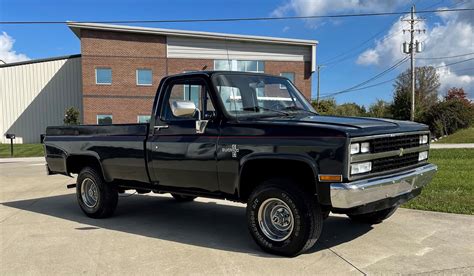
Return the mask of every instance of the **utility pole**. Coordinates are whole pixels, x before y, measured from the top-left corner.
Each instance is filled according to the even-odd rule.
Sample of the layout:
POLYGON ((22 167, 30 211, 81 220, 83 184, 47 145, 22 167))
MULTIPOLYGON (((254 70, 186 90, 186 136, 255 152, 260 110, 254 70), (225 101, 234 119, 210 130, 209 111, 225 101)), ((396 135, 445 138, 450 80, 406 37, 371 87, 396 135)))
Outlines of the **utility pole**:
POLYGON ((323 65, 318 65, 317 68, 317 74, 318 72, 317 79, 317 101, 316 99, 317 104, 317 108, 319 109, 320 93, 320 73, 322 66, 323 65))
POLYGON ((415 23, 423 19, 415 19, 415 5, 413 5, 411 9, 411 14, 410 19, 406 19, 402 20, 410 23, 410 29, 406 30, 404 28, 403 32, 407 31, 410 32, 410 41, 408 46, 407 43, 403 43, 403 53, 410 54, 411 72, 411 107, 410 120, 414 122, 415 112, 415 52, 421 52, 421 43, 415 40, 415 32, 425 32, 425 30, 415 29, 415 23))

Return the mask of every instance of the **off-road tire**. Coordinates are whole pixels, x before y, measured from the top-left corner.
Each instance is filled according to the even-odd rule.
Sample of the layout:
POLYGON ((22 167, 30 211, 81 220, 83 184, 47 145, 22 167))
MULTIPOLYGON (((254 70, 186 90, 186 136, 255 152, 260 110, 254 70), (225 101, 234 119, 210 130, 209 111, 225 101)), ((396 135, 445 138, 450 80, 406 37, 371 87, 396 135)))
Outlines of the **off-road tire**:
POLYGON ((298 255, 311 248, 316 242, 321 234, 323 222, 323 216, 319 205, 313 195, 300 189, 294 181, 286 179, 269 179, 260 184, 251 194, 248 200, 247 207, 247 217, 248 227, 251 235, 257 244, 265 251, 273 254, 292 257, 298 255), (288 237, 280 241, 276 241, 270 238, 262 230, 262 226, 259 222, 259 211, 264 212, 262 204, 275 199, 282 201, 291 211, 293 218, 293 227, 288 237))
POLYGON ((193 196, 190 196, 178 194, 173 193, 171 194, 173 198, 179 202, 188 202, 192 201, 197 197, 193 196))
POLYGON ((371 224, 376 224, 380 223, 394 214, 394 213, 398 208, 398 206, 397 206, 389 208, 373 212, 364 214, 352 215, 348 215, 350 219, 357 222, 371 224))
POLYGON ((105 218, 111 216, 114 212, 116 208, 118 201, 118 191, 111 185, 104 180, 101 173, 94 168, 90 167, 86 167, 82 169, 77 178, 76 193, 76 197, 80 207, 83 212, 88 216, 92 218, 105 218), (97 188, 97 201, 95 205, 91 207, 86 205, 83 198, 81 194, 82 190, 82 184, 85 179, 89 179, 94 182, 97 188))

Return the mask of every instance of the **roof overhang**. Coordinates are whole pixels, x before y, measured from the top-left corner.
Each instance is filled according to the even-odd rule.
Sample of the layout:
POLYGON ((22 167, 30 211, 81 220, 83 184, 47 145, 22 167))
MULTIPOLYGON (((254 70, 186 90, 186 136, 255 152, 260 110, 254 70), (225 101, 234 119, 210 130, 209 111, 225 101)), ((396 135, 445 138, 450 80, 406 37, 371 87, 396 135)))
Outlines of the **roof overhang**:
POLYGON ((91 23, 84 23, 68 22, 67 25, 80 39, 80 29, 86 29, 121 32, 126 32, 150 34, 170 36, 182 36, 189 37, 208 38, 229 40, 248 41, 254 42, 273 43, 292 45, 305 45, 310 46, 317 45, 319 41, 313 40, 294 39, 273 37, 262 36, 242 35, 221 33, 194 31, 182 30, 155 28, 141 27, 118 25, 91 23))
POLYGON ((207 32, 182 30, 155 28, 118 25, 91 23, 83 23, 68 21, 67 25, 76 35, 79 39, 81 37, 80 33, 81 29, 108 31, 118 32, 137 33, 157 35, 189 37, 213 39, 252 42, 289 45, 302 46, 306 46, 311 47, 312 58, 311 62, 312 72, 315 72, 316 62, 316 47, 318 44, 318 40, 311 40, 295 39, 274 37, 262 36, 244 35, 221 33, 207 32))

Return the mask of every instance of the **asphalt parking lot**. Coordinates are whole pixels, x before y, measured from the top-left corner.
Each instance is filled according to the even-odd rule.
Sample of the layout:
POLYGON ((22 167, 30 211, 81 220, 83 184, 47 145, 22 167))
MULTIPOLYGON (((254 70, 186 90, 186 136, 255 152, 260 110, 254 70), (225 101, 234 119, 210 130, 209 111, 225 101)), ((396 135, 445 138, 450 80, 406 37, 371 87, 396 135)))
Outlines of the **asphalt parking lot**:
POLYGON ((120 198, 118 207, 114 217, 101 220, 90 219, 83 215, 76 203, 74 191, 66 189, 66 184, 74 183, 75 179, 62 176, 46 176, 42 160, 5 162, 0 160, 0 271, 1 275, 46 274, 277 274, 416 274, 474 274, 474 216, 437 213, 401 209, 391 218, 382 224, 371 226, 354 223, 344 216, 331 215, 325 223, 322 236, 316 247, 309 252, 295 258, 283 258, 263 253, 253 241, 247 231, 244 205, 216 200, 202 199, 189 203, 179 203, 165 195, 136 195, 120 198))

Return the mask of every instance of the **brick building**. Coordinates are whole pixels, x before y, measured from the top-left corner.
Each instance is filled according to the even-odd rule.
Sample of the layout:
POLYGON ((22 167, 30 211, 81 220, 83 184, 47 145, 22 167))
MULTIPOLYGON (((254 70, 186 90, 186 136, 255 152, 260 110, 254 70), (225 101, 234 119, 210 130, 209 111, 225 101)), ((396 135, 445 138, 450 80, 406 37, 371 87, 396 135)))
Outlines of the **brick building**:
POLYGON ((109 123, 126 123, 143 122, 148 119, 158 84, 163 76, 189 71, 204 70, 233 70, 259 72, 277 75, 283 75, 293 80, 298 89, 309 99, 311 95, 311 76, 314 71, 317 41, 241 35, 135 27, 116 25, 73 23, 68 23, 69 27, 81 39, 83 103, 83 120, 84 124, 109 123))
POLYGON ((38 143, 47 126, 63 124, 66 108, 75 106, 82 114, 81 123, 90 124, 146 122, 149 118, 153 101, 160 79, 165 75, 197 70, 227 70, 259 72, 285 76, 291 79, 308 99, 311 94, 311 77, 316 65, 315 60, 317 41, 190 31, 97 24, 84 24, 70 22, 68 26, 80 38, 81 48, 81 55, 64 56, 6 64, 0 64, 0 143, 10 143, 4 136, 8 133, 16 135, 15 143, 38 143))

